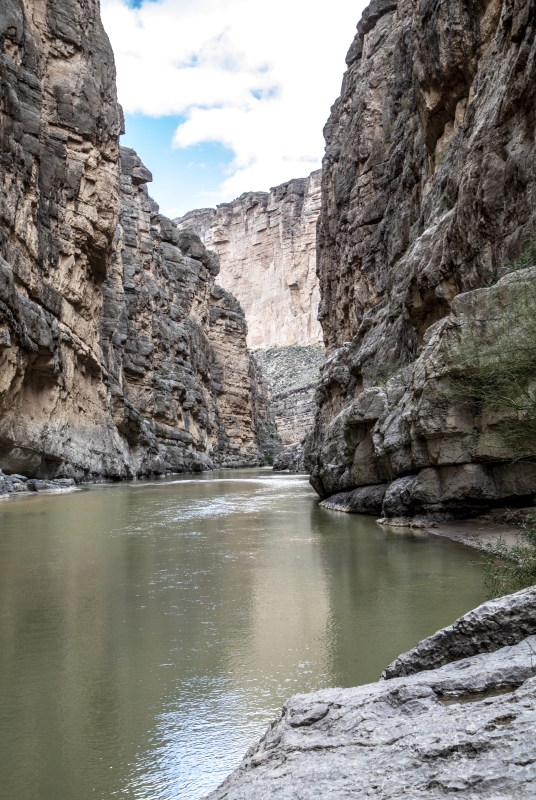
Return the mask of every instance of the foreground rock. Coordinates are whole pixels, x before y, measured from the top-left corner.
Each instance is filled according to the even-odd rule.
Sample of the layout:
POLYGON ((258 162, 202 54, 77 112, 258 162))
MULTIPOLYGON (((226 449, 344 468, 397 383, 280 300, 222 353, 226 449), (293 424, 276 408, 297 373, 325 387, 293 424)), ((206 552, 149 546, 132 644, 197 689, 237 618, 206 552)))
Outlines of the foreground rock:
POLYGON ((536 162, 532 121, 536 90, 536 19, 532 2, 433 2, 426 0, 374 0, 365 11, 347 58, 348 71, 326 127, 326 153, 323 164, 322 207, 318 231, 321 318, 328 357, 322 373, 311 458, 312 484, 323 498, 353 489, 388 484, 381 511, 386 518, 465 516, 509 501, 527 505, 536 491, 536 464, 519 462, 498 434, 509 413, 481 415, 457 397, 452 384, 457 375, 457 347, 472 333, 485 348, 494 320, 504 315, 523 282, 534 295, 535 275, 530 271, 504 278, 507 260, 517 257, 536 227, 536 162))
POLYGON ((0 134, 0 466, 8 472, 39 478, 126 478, 138 475, 263 463, 255 430, 255 383, 246 346, 247 325, 238 301, 217 286, 218 257, 209 254, 196 236, 179 233, 149 198, 145 187, 152 177, 134 152, 118 148, 123 116, 117 102, 113 54, 100 20, 98 0, 37 4, 27 0, 2 0, 0 7, 0 134))
MULTIPOLYGON (((350 689, 330 689, 291 698, 259 744, 249 751, 240 767, 209 798, 213 800, 254 800, 258 798, 383 798, 433 798, 456 797, 462 800, 534 797, 536 790, 536 740, 533 734, 536 723, 536 636, 529 636, 517 644, 489 651, 489 631, 499 626, 509 603, 527 608, 534 622, 535 590, 500 600, 501 608, 488 604, 476 610, 467 626, 475 655, 464 659, 462 650, 450 650, 447 658, 441 655, 449 629, 420 644, 418 653, 427 652, 431 664, 437 656, 444 664, 435 669, 423 670, 423 660, 413 659, 413 674, 350 689)), ((412 659, 411 652, 404 657, 407 666, 412 659)), ((463 628, 463 617, 457 624, 459 630, 463 628)))
POLYGON ((249 192, 230 203, 221 204, 215 209, 194 210, 175 221, 180 229, 191 229, 199 235, 206 247, 217 252, 221 262, 220 283, 237 297, 245 311, 248 324, 248 347, 265 349, 296 344, 305 345, 322 342, 322 332, 317 318, 319 299, 318 279, 316 273, 316 228, 320 207, 321 171, 316 171, 305 179, 293 180, 265 192, 249 192))

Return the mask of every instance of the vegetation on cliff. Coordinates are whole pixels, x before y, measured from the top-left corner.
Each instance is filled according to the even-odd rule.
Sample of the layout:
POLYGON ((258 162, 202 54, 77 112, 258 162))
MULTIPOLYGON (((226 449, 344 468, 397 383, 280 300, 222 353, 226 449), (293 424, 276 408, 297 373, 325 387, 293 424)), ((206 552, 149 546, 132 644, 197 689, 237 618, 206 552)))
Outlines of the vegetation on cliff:
POLYGON ((524 530, 516 543, 512 545, 507 544, 502 538, 494 544, 488 546, 484 563, 485 582, 490 598, 500 597, 536 585, 536 513, 528 515, 524 530))

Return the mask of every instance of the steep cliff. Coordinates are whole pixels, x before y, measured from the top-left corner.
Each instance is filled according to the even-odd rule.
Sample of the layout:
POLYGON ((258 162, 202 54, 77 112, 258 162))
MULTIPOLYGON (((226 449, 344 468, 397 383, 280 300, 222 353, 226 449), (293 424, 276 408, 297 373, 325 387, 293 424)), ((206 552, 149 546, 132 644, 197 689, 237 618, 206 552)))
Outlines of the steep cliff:
POLYGON ((317 386, 320 368, 324 358, 324 349, 319 345, 295 346, 253 351, 253 357, 260 367, 265 381, 270 386, 270 400, 278 433, 284 446, 299 442, 312 427, 314 420, 314 392, 317 386))
POLYGON ((113 54, 101 24, 98 0, 33 3, 28 0, 3 0, 0 13, 0 468, 38 477, 122 477, 227 464, 260 463, 253 418, 254 388, 246 347, 245 315, 233 298, 215 285, 218 259, 208 254, 197 237, 179 234, 150 201, 143 187, 151 176, 132 151, 125 151, 120 169, 118 139, 122 122, 116 96, 113 54))
POLYGON ((117 221, 118 136, 121 122, 116 97, 113 55, 100 21, 98 0, 38 3, 22 0, 4 0, 0 7, 0 80, 2 85, 0 115, 0 311, 2 330, 0 354, 0 464, 9 471, 44 475, 62 470, 64 464, 82 462, 89 471, 120 473, 126 451, 107 411, 107 391, 102 379, 99 325, 102 291, 117 221))
POLYGON ((248 346, 255 349, 318 343, 323 338, 317 316, 319 299, 318 280, 316 276, 316 227, 320 206, 321 172, 317 171, 305 179, 293 180, 265 192, 246 193, 233 202, 220 205, 215 209, 203 209, 192 211, 175 221, 180 229, 190 229, 198 233, 205 245, 219 254, 221 267, 219 279, 223 287, 235 295, 244 309, 248 325, 248 346))
MULTIPOLYGON (((421 512, 470 513, 473 508, 532 495, 536 490, 536 468, 515 460, 516 453, 496 442, 500 425, 509 415, 496 410, 494 419, 457 392, 460 346, 467 335, 480 338, 485 349, 494 335, 493 319, 507 307, 510 288, 484 289, 507 271, 507 262, 519 254, 536 225, 535 154, 536 45, 534 3, 529 0, 448 1, 438 4, 428 0, 373 0, 363 16, 347 58, 348 70, 327 126, 318 243, 321 296, 320 315, 329 356, 321 377, 313 449, 312 483, 322 496, 363 486, 385 495, 384 510, 389 516, 408 516, 421 512)), ((367 505, 366 491, 359 488, 355 506, 367 505)))
POLYGON ((243 466, 263 463, 258 446, 255 426, 254 391, 250 360, 246 347, 247 328, 243 311, 234 298, 214 283, 219 268, 217 255, 207 252, 195 234, 178 231, 170 221, 158 213, 158 207, 148 195, 146 184, 152 178, 134 151, 121 147, 120 223, 108 278, 104 285, 102 342, 115 423, 128 443, 135 473, 177 471, 224 466, 243 466))

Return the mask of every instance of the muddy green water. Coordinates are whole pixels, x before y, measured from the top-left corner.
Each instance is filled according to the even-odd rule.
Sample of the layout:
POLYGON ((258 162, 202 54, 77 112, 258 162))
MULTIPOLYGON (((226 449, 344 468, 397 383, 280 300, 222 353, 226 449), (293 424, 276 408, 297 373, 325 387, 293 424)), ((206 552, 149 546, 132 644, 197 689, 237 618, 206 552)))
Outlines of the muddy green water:
POLYGON ((472 564, 475 552, 441 537, 386 532, 371 518, 321 510, 306 478, 253 470, 190 476, 174 480, 91 487, 66 495, 33 497, 0 503, 0 799, 5 800, 196 799, 217 786, 264 730, 289 695, 333 685, 348 686, 376 680, 384 666, 398 654, 484 600, 480 569, 472 564))

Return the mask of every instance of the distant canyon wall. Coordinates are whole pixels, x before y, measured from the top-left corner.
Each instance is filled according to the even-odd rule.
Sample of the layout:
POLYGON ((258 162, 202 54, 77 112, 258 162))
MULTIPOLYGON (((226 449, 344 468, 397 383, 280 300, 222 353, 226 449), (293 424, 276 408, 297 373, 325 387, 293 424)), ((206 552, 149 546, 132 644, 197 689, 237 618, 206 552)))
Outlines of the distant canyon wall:
POLYGON ((254 350, 252 354, 262 377, 267 409, 280 441, 280 446, 275 448, 276 453, 281 449, 300 442, 311 430, 314 423, 315 404, 314 400, 321 367, 324 359, 324 348, 320 345, 312 345, 304 346, 294 345, 286 347, 254 350))
MULTIPOLYGON (((342 90, 327 124, 318 248, 321 296, 320 315, 329 355, 321 375, 312 452, 312 482, 321 496, 356 490, 355 508, 367 504, 365 488, 384 496, 384 513, 390 517, 427 513, 469 513, 480 506, 531 498, 536 491, 536 464, 515 461, 516 453, 501 440, 509 413, 485 411, 477 401, 464 400, 455 386, 462 370, 459 356, 465 340, 478 342, 482 354, 493 342, 497 323, 520 298, 521 284, 506 283, 486 290, 508 271, 507 262, 520 254, 536 228, 536 9, 533 0, 445 0, 373 0, 363 15, 348 55, 342 90)), ((511 325, 511 337, 525 338, 518 320, 511 325)), ((529 270, 521 283, 534 280, 529 270)))
POLYGON ((322 341, 322 332, 317 317, 320 296, 316 271, 316 227, 320 209, 321 171, 315 171, 307 178, 289 181, 266 192, 249 192, 232 202, 221 204, 215 209, 201 209, 192 211, 175 221, 179 229, 191 229, 198 234, 208 249, 216 251, 220 257, 220 283, 237 298, 244 309, 248 325, 248 345, 251 349, 314 344, 322 341))
POLYGON ((151 177, 134 152, 118 148, 123 116, 117 103, 113 54, 101 23, 98 1, 50 0, 37 4, 24 0, 3 0, 0 9, 0 360, 0 469, 39 477, 122 478, 137 475, 262 463, 255 426, 255 384, 252 363, 246 349, 246 322, 238 301, 216 285, 218 257, 208 253, 196 236, 179 232, 149 197, 145 186, 151 177))

